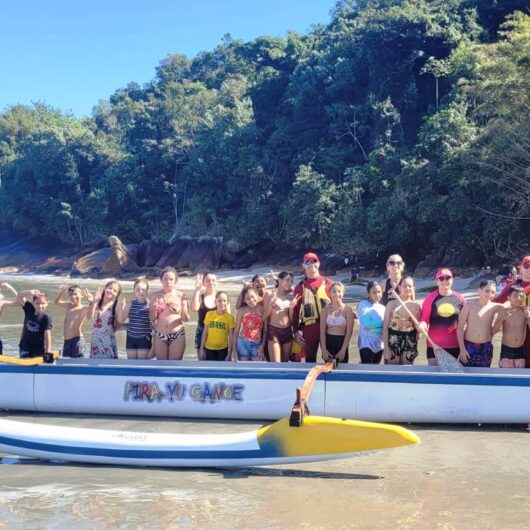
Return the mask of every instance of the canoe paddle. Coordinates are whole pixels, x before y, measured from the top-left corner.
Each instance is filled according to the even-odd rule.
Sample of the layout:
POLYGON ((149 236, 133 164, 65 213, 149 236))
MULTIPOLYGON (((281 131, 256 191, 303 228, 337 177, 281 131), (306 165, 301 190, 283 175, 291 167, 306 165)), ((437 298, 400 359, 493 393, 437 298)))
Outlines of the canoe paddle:
POLYGON ((334 359, 333 360, 327 361, 323 364, 312 367, 308 373, 301 388, 296 388, 296 399, 292 409, 289 421, 289 425, 292 427, 301 427, 304 420, 304 416, 310 414, 307 403, 314 384, 319 375, 323 373, 330 373, 335 367, 338 360, 334 359))
POLYGON ((418 321, 403 301, 395 290, 392 290, 400 306, 405 309, 415 326, 426 338, 432 345, 437 363, 440 371, 450 373, 464 373, 464 366, 454 357, 448 352, 436 344, 425 330, 421 328, 418 321))

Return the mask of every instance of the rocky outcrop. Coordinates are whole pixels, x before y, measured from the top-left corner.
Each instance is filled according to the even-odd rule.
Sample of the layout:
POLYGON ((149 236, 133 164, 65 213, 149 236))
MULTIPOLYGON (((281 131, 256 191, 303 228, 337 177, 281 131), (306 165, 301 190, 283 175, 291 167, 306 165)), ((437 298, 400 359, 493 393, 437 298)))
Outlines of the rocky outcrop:
POLYGON ((156 238, 149 240, 144 240, 137 246, 136 259, 138 266, 143 267, 154 267, 160 260, 170 246, 167 241, 156 238))
POLYGON ((209 237, 205 236, 196 238, 194 237, 181 236, 172 239, 169 247, 164 253, 158 262, 157 267, 173 266, 177 269, 208 270, 215 270, 220 268, 222 262, 223 246, 223 237, 209 237))
POLYGON ((103 264, 99 273, 114 275, 126 271, 132 271, 138 268, 132 250, 128 247, 116 236, 109 236, 108 240, 110 247, 110 254, 106 261, 103 264))

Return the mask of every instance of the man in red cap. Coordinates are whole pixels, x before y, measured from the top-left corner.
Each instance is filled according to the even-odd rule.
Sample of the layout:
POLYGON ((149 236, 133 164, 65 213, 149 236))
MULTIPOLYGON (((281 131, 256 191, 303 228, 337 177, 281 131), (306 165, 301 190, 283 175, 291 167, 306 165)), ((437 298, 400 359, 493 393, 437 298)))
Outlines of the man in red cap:
MULTIPOLYGON (((493 301, 495 302, 504 303, 507 301, 509 294, 510 286, 517 284, 524 288, 526 299, 526 305, 530 305, 530 254, 522 258, 519 268, 519 278, 514 278, 506 284, 503 290, 493 301)), ((526 368, 530 368, 530 332, 527 331, 526 335, 525 348, 526 368)))
POLYGON ((331 300, 330 292, 331 280, 320 275, 319 271, 320 263, 318 256, 313 252, 309 252, 304 255, 302 262, 306 277, 295 287, 294 296, 298 301, 293 311, 293 326, 295 333, 295 339, 305 350, 306 362, 316 362, 317 355, 320 342, 320 317, 322 310, 331 300))

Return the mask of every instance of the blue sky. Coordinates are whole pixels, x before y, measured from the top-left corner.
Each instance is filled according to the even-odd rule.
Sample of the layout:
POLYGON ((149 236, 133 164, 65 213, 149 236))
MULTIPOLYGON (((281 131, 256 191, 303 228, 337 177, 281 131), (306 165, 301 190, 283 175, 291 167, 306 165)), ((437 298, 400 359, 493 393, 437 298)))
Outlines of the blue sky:
POLYGON ((171 53, 181 53, 191 57, 204 50, 211 50, 220 43, 223 35, 229 33, 236 39, 251 40, 261 35, 284 36, 289 29, 305 34, 313 24, 328 23, 336 0, 150 0, 4 0, 0 5, 0 111, 8 105, 40 101, 78 116, 90 115, 92 107, 102 99, 106 99, 117 89, 132 81, 143 83, 153 78, 159 61, 171 53))

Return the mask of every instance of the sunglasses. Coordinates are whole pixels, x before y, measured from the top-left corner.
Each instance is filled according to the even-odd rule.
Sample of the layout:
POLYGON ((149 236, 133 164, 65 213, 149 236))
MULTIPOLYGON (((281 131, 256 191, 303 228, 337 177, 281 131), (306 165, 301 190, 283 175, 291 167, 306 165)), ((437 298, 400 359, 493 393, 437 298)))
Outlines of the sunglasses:
POLYGON ((521 266, 525 269, 530 269, 530 262, 526 263, 521 266))
POLYGON ((403 263, 402 261, 398 261, 390 260, 389 262, 388 260, 388 265, 393 266, 399 266, 403 265, 403 263))
POLYGON ((311 265, 317 263, 317 260, 308 259, 310 260, 304 260, 304 265, 311 265))
POLYGON ((440 281, 448 281, 452 279, 452 276, 448 276, 449 275, 445 276, 439 276, 437 279, 440 281))

